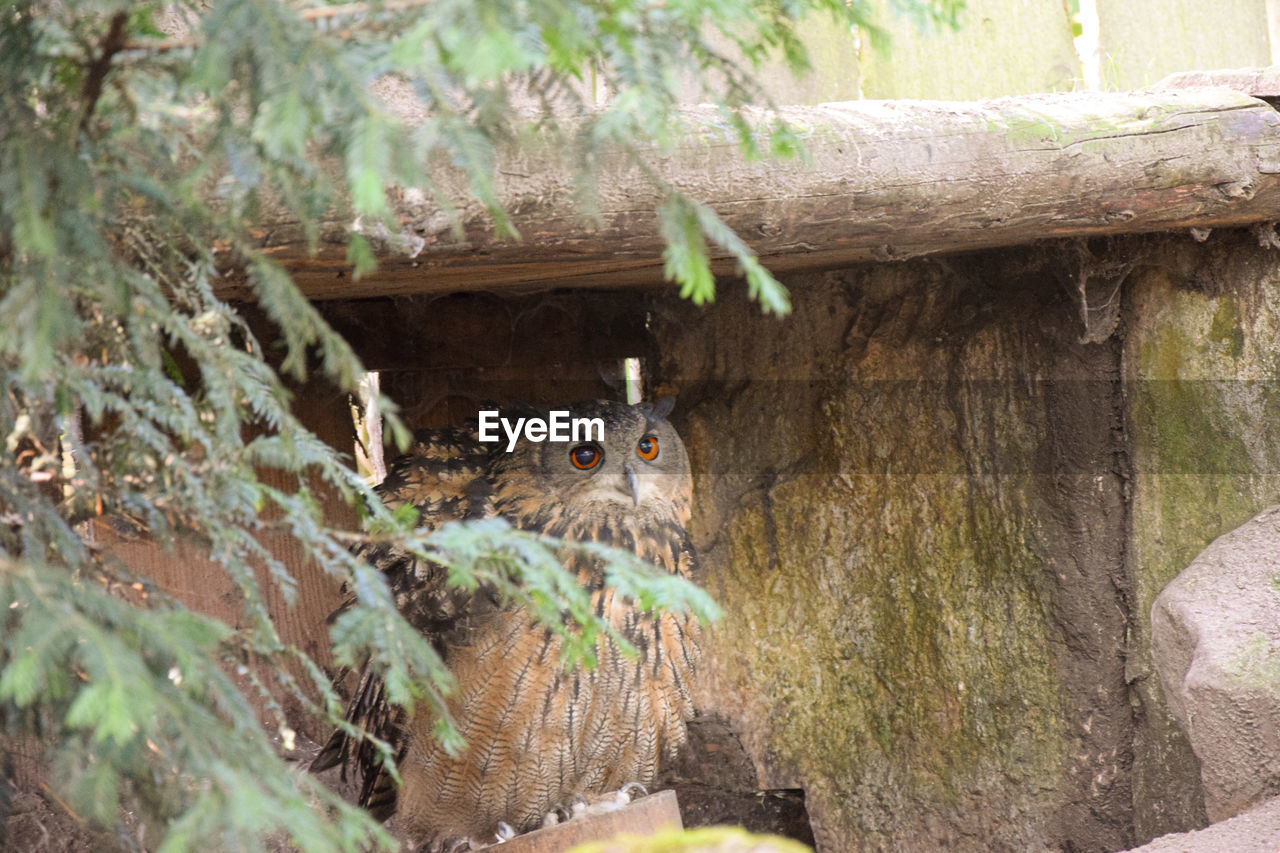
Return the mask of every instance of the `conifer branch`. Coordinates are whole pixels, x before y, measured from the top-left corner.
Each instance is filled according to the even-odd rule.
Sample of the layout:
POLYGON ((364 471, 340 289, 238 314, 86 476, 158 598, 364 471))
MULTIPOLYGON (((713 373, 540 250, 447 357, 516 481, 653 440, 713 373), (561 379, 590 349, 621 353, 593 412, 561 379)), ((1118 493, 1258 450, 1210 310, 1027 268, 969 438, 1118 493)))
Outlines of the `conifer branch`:
POLYGON ((125 31, 128 15, 122 11, 112 16, 106 35, 102 39, 97 57, 87 66, 80 96, 82 106, 79 127, 80 133, 84 133, 100 99, 113 57, 126 47, 125 31))

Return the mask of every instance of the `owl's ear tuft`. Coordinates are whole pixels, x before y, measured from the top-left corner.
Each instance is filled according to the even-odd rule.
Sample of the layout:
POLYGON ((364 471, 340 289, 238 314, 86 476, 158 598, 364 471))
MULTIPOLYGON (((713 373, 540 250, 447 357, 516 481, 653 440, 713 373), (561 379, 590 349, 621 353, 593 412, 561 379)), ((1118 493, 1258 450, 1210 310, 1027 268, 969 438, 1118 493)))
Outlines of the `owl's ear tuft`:
POLYGON ((674 408, 676 400, 675 395, 667 395, 652 403, 642 403, 637 406, 649 417, 656 419, 665 419, 671 412, 674 408))

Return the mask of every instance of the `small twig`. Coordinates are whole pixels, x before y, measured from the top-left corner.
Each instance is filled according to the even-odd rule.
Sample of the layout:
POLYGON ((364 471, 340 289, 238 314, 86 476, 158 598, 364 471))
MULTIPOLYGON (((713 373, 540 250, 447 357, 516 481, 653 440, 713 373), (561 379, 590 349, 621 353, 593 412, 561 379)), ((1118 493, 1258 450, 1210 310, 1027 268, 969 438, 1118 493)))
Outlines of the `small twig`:
POLYGON ((42 779, 38 784, 40 788, 78 823, 83 823, 83 819, 60 798, 42 779))
POLYGON ((89 64, 81 91, 82 113, 79 129, 82 134, 86 129, 102 93, 105 80, 113 57, 126 47, 125 32, 128 16, 126 12, 118 12, 111 20, 107 34, 102 39, 100 55, 89 64))

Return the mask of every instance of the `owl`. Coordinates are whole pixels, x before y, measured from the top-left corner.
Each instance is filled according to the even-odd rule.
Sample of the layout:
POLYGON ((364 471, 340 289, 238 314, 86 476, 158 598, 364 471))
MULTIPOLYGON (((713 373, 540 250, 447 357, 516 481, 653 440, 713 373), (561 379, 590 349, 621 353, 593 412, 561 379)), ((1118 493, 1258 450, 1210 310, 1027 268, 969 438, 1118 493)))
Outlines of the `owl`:
MULTIPOLYGON (((382 821, 395 812, 400 829, 427 850, 441 850, 463 839, 493 840, 501 821, 521 832, 536 827, 549 810, 574 798, 653 780, 659 762, 669 759, 686 739, 685 723, 693 714, 689 685, 698 660, 699 626, 688 614, 647 614, 605 586, 599 562, 584 555, 567 556, 566 568, 590 591, 595 612, 633 644, 639 657, 625 657, 612 639, 601 639, 595 669, 566 669, 560 661, 560 640, 520 607, 483 588, 470 593, 445 584, 444 569, 382 545, 366 546, 364 555, 385 572, 401 613, 431 640, 458 682, 449 708, 467 745, 460 755, 450 756, 433 735, 434 717, 424 708, 408 716, 387 704, 377 677, 363 672, 348 708, 347 719, 392 743, 402 784, 397 788, 371 746, 336 732, 313 764, 313 769, 355 764, 361 777, 360 802, 382 821)), ((571 407, 571 417, 602 420, 603 438, 571 442, 521 440, 508 452, 506 441, 480 442, 475 427, 420 432, 409 452, 394 461, 378 491, 390 508, 412 504, 428 529, 450 520, 501 517, 515 527, 573 541, 604 543, 631 552, 668 572, 689 577, 695 560, 688 533, 692 483, 684 445, 666 418, 671 407, 670 397, 656 404, 627 405, 597 400, 571 407)))

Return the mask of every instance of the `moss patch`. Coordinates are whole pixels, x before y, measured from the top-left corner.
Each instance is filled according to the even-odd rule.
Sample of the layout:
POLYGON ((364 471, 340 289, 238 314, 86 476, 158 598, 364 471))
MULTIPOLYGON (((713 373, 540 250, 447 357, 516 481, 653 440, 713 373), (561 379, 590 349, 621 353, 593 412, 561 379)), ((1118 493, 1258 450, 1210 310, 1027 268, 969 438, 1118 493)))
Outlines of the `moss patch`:
POLYGON ((1218 271, 1218 295, 1178 287, 1164 275, 1154 271, 1134 278, 1135 321, 1126 341, 1126 377, 1131 404, 1128 412, 1134 473, 1130 559, 1136 583, 1135 623, 1129 667, 1148 727, 1138 744, 1135 769, 1140 803, 1139 838, 1186 828, 1187 815, 1203 810, 1197 786, 1189 791, 1180 774, 1198 775, 1198 766, 1183 735, 1171 718, 1151 662, 1149 613, 1156 595, 1216 537, 1235 528, 1280 499, 1280 401, 1266 365, 1250 354, 1269 359, 1280 330, 1280 312, 1251 296, 1256 286, 1247 257, 1218 271))
POLYGON ((1124 342, 1080 344, 1075 311, 1048 266, 1038 274, 1026 251, 861 268, 789 281, 796 312, 784 325, 763 319, 744 300, 728 296, 708 315, 681 308, 655 317, 665 380, 681 386, 685 436, 699 477, 696 529, 709 587, 728 614, 707 640, 708 708, 731 716, 768 786, 803 785, 818 842, 829 849, 1122 849, 1161 833, 1194 828, 1204 817, 1198 765, 1165 707, 1150 662, 1149 606, 1156 593, 1211 540, 1280 500, 1280 346, 1280 290, 1258 280, 1275 259, 1243 239, 1223 249, 1171 239, 1125 282, 1124 342))
POLYGON ((885 350, 835 382, 747 388, 734 401, 738 415, 758 409, 790 415, 767 429, 727 428, 723 453, 737 460, 796 460, 787 472, 741 498, 721 527, 728 552, 710 559, 716 573, 712 588, 728 613, 712 639, 720 673, 752 709, 750 728, 768 730, 767 761, 806 788, 816 829, 833 849, 926 849, 952 836, 961 850, 1048 844, 1048 823, 1071 759, 1071 736, 1054 638, 1054 592, 1046 577, 1047 528, 1042 522, 1044 493, 1056 487, 1036 461, 1050 431, 1041 383, 987 378, 986 364, 1019 347, 999 332, 962 343, 960 377, 944 380, 958 353, 930 346, 885 350), (883 368, 926 380, 871 379, 883 368), (799 428, 796 412, 817 420, 799 428), (781 388, 791 396, 766 400, 781 388))
POLYGON ((955 477, 920 475, 884 478, 858 477, 856 489, 832 489, 803 478, 774 488, 770 502, 745 507, 734 520, 732 567, 725 606, 733 615, 719 641, 743 651, 738 677, 751 680, 768 695, 780 761, 805 767, 805 774, 828 788, 828 797, 850 803, 847 824, 860 826, 859 843, 887 844, 902 831, 900 809, 928 806, 959 819, 974 793, 1006 798, 1011 779, 1031 797, 1056 783, 1063 759, 1059 692, 1025 531, 1013 530, 990 502, 982 508, 955 477), (778 568, 761 571, 775 548, 778 568))
POLYGON ((1220 300, 1218 310, 1214 313, 1209 333, 1210 339, 1225 344, 1227 355, 1233 359, 1238 359, 1244 354, 1245 331, 1242 326, 1241 315, 1238 304, 1235 299, 1226 298, 1220 300))

